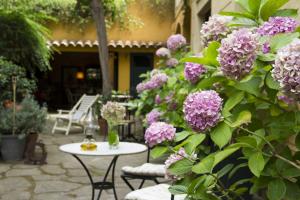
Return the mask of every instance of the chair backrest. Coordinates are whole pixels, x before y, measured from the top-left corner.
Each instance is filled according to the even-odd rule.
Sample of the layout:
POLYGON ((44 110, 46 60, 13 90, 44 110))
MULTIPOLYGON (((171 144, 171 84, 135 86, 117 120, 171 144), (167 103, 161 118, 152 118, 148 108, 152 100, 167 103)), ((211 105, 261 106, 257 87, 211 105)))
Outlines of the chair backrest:
POLYGON ((72 107, 71 113, 73 113, 72 119, 78 121, 80 121, 83 117, 87 113, 90 108, 96 101, 99 97, 99 95, 88 95, 84 94, 79 100, 73 108, 72 107))

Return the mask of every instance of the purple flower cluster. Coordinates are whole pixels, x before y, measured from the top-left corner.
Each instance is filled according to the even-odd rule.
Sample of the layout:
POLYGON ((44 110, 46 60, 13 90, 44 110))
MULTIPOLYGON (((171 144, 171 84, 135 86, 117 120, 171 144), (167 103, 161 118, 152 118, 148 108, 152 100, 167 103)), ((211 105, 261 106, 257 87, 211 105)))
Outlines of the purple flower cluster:
POLYGON ((261 35, 266 35, 271 36, 280 33, 287 33, 294 32, 297 26, 299 25, 296 20, 293 19, 289 17, 272 17, 268 20, 270 21, 265 22, 262 26, 258 28, 257 32, 261 35))
POLYGON ((279 98, 278 99, 289 105, 295 103, 294 99, 285 95, 281 95, 277 97, 279 98))
POLYGON ((165 58, 170 58, 171 56, 170 50, 164 47, 159 48, 156 52, 156 54, 158 57, 165 58))
POLYGON ((277 54, 275 59, 275 63, 273 66, 272 75, 274 79, 278 81, 284 93, 285 93, 289 96, 292 96, 296 98, 296 99, 300 99, 300 40, 296 38, 293 42, 286 46, 280 49, 277 54))
POLYGON ((219 121, 221 116, 220 112, 222 108, 222 100, 218 94, 218 93, 213 90, 209 90, 207 91, 203 91, 190 94, 186 99, 184 103, 183 111, 184 113, 186 122, 196 131, 201 132, 215 126, 219 121))
POLYGON ((199 80, 200 76, 201 75, 206 72, 206 69, 202 66, 204 65, 193 63, 188 62, 186 63, 185 64, 184 75, 185 79, 189 81, 194 84, 199 80))
POLYGON ((170 51, 175 51, 185 46, 186 45, 186 41, 185 37, 180 34, 176 34, 171 36, 170 36, 167 41, 167 45, 168 49, 172 50, 170 51))
POLYGON ((232 19, 232 17, 228 16, 226 16, 214 15, 210 17, 208 21, 203 24, 201 29, 200 32, 202 41, 205 46, 211 41, 217 41, 219 42, 224 38, 231 32, 231 30, 227 25, 232 19))
POLYGON ((175 137, 176 129, 171 125, 164 122, 153 122, 147 129, 145 133, 145 140, 147 144, 151 147, 155 145, 159 144, 165 141, 172 141, 175 137))
POLYGON ((270 44, 267 42, 263 44, 262 47, 262 52, 265 54, 269 53, 271 50, 270 44))
POLYGON ((174 67, 179 64, 179 61, 175 58, 171 58, 166 61, 166 65, 169 67, 174 67))
POLYGON ((160 73, 154 73, 150 80, 146 82, 139 83, 136 88, 137 92, 140 93, 147 90, 152 90, 160 87, 166 83, 168 79, 168 76, 164 73, 160 73))
POLYGON ((219 53, 218 60, 221 65, 221 70, 225 76, 234 79, 238 80, 242 78, 249 73, 252 69, 252 67, 257 55, 257 50, 259 46, 258 39, 258 35, 254 34, 248 29, 243 28, 235 31, 226 38, 222 40, 220 49, 218 49, 219 53))
POLYGON ((150 125, 155 122, 158 122, 159 121, 162 114, 162 113, 155 109, 154 109, 146 115, 146 120, 148 125, 150 125))
POLYGON ((159 105, 160 104, 162 103, 162 100, 158 94, 155 96, 155 104, 159 105))

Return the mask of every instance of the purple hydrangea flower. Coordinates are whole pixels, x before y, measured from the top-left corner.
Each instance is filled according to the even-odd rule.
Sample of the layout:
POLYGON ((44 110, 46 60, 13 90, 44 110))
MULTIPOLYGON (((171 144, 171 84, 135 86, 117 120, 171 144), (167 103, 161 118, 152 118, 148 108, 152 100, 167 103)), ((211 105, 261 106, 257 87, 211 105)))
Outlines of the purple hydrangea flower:
POLYGON ((269 53, 271 49, 270 44, 267 42, 263 44, 262 47, 262 52, 265 54, 269 53))
POLYGON ((165 141, 170 141, 174 140, 175 136, 176 130, 173 126, 164 122, 153 122, 147 129, 145 133, 145 140, 147 144, 151 147, 155 145, 159 144, 165 141))
POLYGON ((148 125, 150 125, 155 122, 158 122, 159 121, 162 114, 162 113, 155 109, 154 109, 146 115, 146 120, 148 125))
POLYGON ((158 57, 165 58, 170 58, 171 56, 170 50, 164 47, 159 48, 156 52, 156 54, 158 57))
POLYGON ((278 99, 284 102, 289 105, 292 104, 294 104, 295 100, 294 102, 294 99, 285 95, 280 95, 279 97, 278 95, 278 99))
POLYGON ((177 179, 178 177, 176 176, 171 174, 168 170, 169 167, 173 164, 189 156, 188 155, 187 153, 186 153, 184 148, 180 148, 178 152, 170 155, 165 162, 166 174, 166 179, 177 179))
POLYGON ((170 92, 165 98, 166 103, 170 103, 172 101, 175 94, 174 92, 170 92))
POLYGON ((136 87, 136 89, 138 93, 142 93, 146 88, 145 89, 145 84, 143 82, 139 83, 136 87))
POLYGON ((257 32, 261 35, 266 35, 271 36, 280 33, 287 33, 294 32, 297 26, 299 25, 296 20, 293 19, 289 17, 270 17, 269 21, 265 22, 262 26, 258 28, 257 32))
POLYGON ((186 41, 185 37, 180 34, 175 34, 177 35, 173 35, 169 37, 167 41, 167 45, 168 49, 172 50, 170 51, 175 51, 185 46, 186 45, 186 41))
POLYGON ((249 73, 252 69, 252 67, 257 55, 256 53, 259 46, 258 39, 257 35, 252 33, 249 29, 243 28, 235 31, 226 38, 222 40, 220 49, 218 49, 219 53, 218 60, 221 65, 221 70, 225 76, 234 79, 238 80, 242 78, 249 73))
POLYGON ((275 59, 275 63, 273 66, 272 75, 275 80, 278 81, 284 93, 285 93, 289 96, 295 97, 296 99, 300 99, 300 40, 298 38, 288 45, 280 49, 277 54, 275 59))
POLYGON ((179 61, 175 58, 171 58, 166 61, 166 65, 169 67, 174 67, 179 64, 179 61))
POLYGON ((193 63, 188 62, 186 63, 185 64, 184 75, 185 79, 189 81, 194 84, 195 83, 197 82, 202 74, 206 72, 206 69, 202 66, 204 65, 193 63))
POLYGON ((228 16, 227 16, 214 15, 210 17, 208 21, 203 24, 201 29, 200 32, 202 41, 205 46, 211 41, 215 41, 222 42, 220 41, 228 35, 231 31, 231 30, 227 25, 232 19, 232 17, 228 16))
POLYGON ((155 89, 160 87, 165 84, 168 80, 168 76, 166 74, 162 73, 159 73, 155 74, 155 75, 151 77, 150 81, 151 85, 150 83, 151 86, 150 89, 155 89))
POLYGON ((207 90, 209 91, 205 91, 189 94, 184 103, 183 111, 185 116, 185 121, 196 131, 201 132, 215 126, 219 121, 221 117, 220 110, 221 112, 222 106, 222 100, 218 94, 218 93, 213 90, 207 90))
POLYGON ((159 95, 156 95, 155 98, 155 104, 159 105, 160 103, 161 105, 162 101, 159 95))

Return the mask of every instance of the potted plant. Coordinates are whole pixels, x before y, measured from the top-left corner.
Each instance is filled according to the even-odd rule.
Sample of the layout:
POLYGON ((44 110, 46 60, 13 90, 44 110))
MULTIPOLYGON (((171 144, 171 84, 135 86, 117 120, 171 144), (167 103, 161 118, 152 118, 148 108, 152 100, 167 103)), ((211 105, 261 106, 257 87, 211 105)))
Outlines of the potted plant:
POLYGON ((45 124, 46 120, 46 109, 40 107, 36 101, 32 97, 28 96, 29 97, 24 98, 20 104, 16 105, 15 115, 13 107, 0 107, 0 123, 1 145, 1 152, 3 160, 20 160, 23 158, 24 150, 26 142, 26 136, 30 134, 35 134, 41 132, 45 124))

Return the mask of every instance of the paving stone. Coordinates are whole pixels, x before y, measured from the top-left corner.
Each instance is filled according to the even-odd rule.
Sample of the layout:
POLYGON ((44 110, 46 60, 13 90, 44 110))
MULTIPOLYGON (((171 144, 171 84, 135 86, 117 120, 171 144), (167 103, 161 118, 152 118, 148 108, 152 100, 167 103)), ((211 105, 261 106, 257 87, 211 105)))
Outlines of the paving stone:
POLYGON ((74 189, 78 188, 82 185, 80 184, 75 183, 71 183, 64 181, 38 181, 37 183, 36 181, 36 186, 34 190, 35 193, 39 193, 54 192, 65 192, 70 191, 74 189))
POLYGON ((72 168, 70 169, 74 168, 72 169, 76 168, 80 168, 81 166, 79 162, 74 159, 74 160, 69 159, 67 162, 63 162, 62 164, 63 168, 69 169, 72 168))
POLYGON ((3 194, 4 194, 8 192, 13 191, 17 189, 19 190, 24 189, 24 190, 30 188, 32 186, 30 182, 26 179, 22 177, 10 177, 0 180, 0 197, 2 193, 3 194), (6 187, 3 187, 4 186, 6 187))
POLYGON ((29 169, 38 168, 41 166, 37 165, 28 165, 23 163, 21 164, 17 164, 12 166, 13 169, 29 169))
POLYGON ((90 182, 89 178, 86 176, 84 177, 69 177, 64 180, 67 180, 69 182, 80 183, 85 184, 89 184, 90 182))
POLYGON ((5 164, 2 165, 1 163, 0 168, 0 174, 1 174, 8 171, 10 169, 10 165, 3 165, 5 164))
POLYGON ((57 193, 48 193, 38 194, 34 195, 34 196, 33 200, 74 200, 74 198, 68 196, 63 194, 64 193, 60 193, 56 192, 57 193))
POLYGON ((64 175, 58 175, 60 176, 54 175, 47 175, 44 174, 40 175, 32 176, 32 179, 35 181, 45 181, 49 180, 47 181, 56 180, 63 180, 63 179, 68 177, 64 175))
POLYGON ((41 170, 46 173, 49 174, 56 175, 63 174, 67 171, 63 169, 58 165, 45 165, 41 167, 41 170))
POLYGON ((78 177, 86 176, 87 176, 87 175, 84 169, 82 168, 78 168, 80 169, 68 169, 67 171, 67 175, 70 176, 76 177, 80 176, 78 177))
POLYGON ((26 191, 18 190, 14 190, 16 191, 10 192, 1 196, 1 200, 29 200, 31 199, 31 195, 30 192, 26 191))
POLYGON ((41 171, 37 168, 33 168, 35 169, 12 169, 6 172, 6 176, 8 177, 15 176, 13 177, 27 176, 40 175, 41 173, 41 171))

